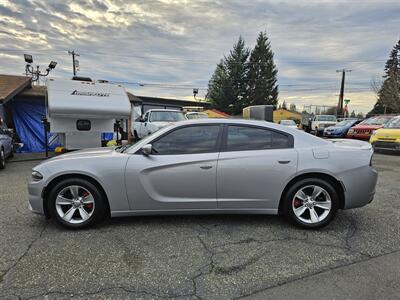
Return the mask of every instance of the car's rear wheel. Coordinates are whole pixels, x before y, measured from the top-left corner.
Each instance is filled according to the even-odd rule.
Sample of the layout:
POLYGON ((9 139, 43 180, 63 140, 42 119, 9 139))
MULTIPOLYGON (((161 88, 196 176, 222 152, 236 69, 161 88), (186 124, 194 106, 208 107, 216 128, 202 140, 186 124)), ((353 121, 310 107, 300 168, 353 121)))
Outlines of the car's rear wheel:
POLYGON ((338 208, 339 201, 338 194, 330 182, 317 178, 306 178, 295 183, 286 193, 283 199, 282 211, 286 218, 294 224, 304 228, 320 228, 330 223, 334 217, 338 208))
POLYGON ((4 169, 5 167, 6 162, 5 153, 3 148, 1 148, 0 151, 0 169, 4 169))
POLYGON ((76 178, 78 179, 66 179, 61 181, 52 188, 49 195, 49 209, 52 217, 60 224, 70 228, 81 228, 86 227, 104 219, 107 207, 102 195, 96 186, 92 183, 84 179, 76 178))

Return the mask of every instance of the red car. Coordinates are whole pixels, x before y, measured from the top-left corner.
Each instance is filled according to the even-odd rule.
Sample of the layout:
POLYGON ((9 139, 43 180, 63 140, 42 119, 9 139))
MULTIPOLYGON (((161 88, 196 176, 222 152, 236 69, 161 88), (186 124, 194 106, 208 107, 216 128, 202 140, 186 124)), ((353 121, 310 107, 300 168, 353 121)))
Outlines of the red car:
POLYGON ((390 120, 393 116, 377 116, 366 119, 357 125, 352 127, 351 127, 347 133, 346 137, 349 138, 359 139, 364 140, 369 140, 371 135, 372 135, 372 132, 380 128, 390 120))

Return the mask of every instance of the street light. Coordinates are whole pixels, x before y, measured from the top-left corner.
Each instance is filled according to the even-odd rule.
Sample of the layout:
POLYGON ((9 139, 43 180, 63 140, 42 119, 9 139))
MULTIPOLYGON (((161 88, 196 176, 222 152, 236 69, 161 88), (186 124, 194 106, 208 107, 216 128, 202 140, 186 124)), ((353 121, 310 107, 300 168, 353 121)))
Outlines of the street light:
POLYGON ((24 54, 24 58, 26 63, 31 64, 33 61, 32 55, 26 54, 24 54))
POLYGON ((28 74, 28 73, 32 75, 32 82, 38 81, 40 77, 44 77, 48 76, 49 72, 56 67, 57 63, 58 62, 52 61, 51 61, 47 68, 45 73, 42 73, 42 71, 40 71, 39 66, 36 67, 36 71, 31 65, 32 62, 33 64, 33 59, 32 55, 28 54, 24 54, 24 59, 26 63, 25 69, 26 73, 27 76, 28 74))
POLYGON ((58 62, 52 61, 51 61, 48 67, 50 69, 54 69, 56 67, 57 63, 58 62))

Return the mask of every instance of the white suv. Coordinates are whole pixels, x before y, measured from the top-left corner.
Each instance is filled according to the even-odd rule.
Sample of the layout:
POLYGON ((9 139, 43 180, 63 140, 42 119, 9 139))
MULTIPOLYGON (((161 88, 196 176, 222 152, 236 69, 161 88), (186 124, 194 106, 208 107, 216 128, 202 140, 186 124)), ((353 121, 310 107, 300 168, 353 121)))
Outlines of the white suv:
POLYGON ((134 122, 134 137, 138 139, 138 138, 142 138, 155 132, 164 127, 179 121, 186 120, 185 116, 182 112, 178 110, 160 109, 151 109, 146 112, 139 120, 134 122))

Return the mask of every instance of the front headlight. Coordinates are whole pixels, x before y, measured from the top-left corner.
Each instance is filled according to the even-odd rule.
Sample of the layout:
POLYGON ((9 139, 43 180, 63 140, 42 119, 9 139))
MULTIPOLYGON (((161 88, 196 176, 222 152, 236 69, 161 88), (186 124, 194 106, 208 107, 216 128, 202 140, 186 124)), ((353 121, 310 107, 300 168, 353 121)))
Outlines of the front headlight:
POLYGON ((39 181, 43 179, 43 175, 37 171, 32 171, 32 172, 31 176, 33 181, 39 181))
POLYGON ((348 133, 350 134, 354 133, 354 130, 353 129, 349 129, 348 133))

